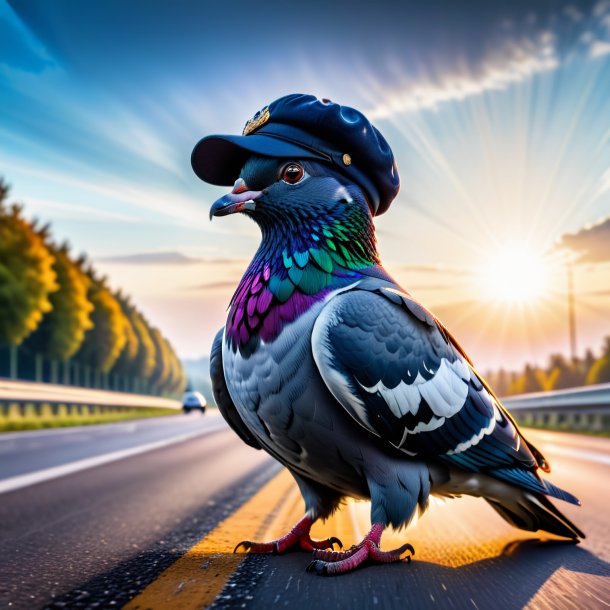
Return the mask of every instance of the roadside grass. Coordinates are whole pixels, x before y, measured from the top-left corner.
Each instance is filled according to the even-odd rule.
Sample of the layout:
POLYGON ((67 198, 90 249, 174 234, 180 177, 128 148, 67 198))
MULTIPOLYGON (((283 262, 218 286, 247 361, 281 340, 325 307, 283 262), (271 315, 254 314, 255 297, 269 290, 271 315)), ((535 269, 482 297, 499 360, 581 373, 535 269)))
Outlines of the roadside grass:
POLYGON ((8 415, 0 415, 0 432, 9 432, 30 430, 111 423, 146 418, 180 414, 181 410, 157 408, 144 408, 124 409, 113 411, 101 411, 89 413, 78 413, 70 414, 64 410, 56 415, 46 413, 38 414, 29 408, 24 413, 13 412, 8 415))

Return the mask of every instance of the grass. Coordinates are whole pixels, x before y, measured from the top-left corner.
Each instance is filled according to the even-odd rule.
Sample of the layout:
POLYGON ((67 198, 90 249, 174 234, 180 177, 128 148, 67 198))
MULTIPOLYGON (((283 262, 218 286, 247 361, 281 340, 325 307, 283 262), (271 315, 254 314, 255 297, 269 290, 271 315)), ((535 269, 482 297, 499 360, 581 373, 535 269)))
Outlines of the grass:
POLYGON ((7 416, 0 415, 0 432, 7 432, 76 426, 90 425, 119 422, 145 418, 179 414, 181 411, 172 409, 152 408, 138 408, 136 409, 124 409, 112 412, 96 412, 88 414, 69 414, 65 412, 58 415, 46 414, 37 415, 30 411, 23 415, 11 414, 7 416))

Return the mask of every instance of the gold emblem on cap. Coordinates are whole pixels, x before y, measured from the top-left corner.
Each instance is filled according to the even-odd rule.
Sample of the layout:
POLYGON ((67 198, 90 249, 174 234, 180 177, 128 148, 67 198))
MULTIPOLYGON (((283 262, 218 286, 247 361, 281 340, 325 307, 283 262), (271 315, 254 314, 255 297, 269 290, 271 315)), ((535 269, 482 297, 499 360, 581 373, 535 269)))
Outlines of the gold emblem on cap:
POLYGON ((345 153, 342 158, 343 162, 346 166, 349 166, 352 162, 351 156, 347 153, 345 153))
POLYGON ((263 125, 268 121, 270 116, 269 108, 270 107, 266 106, 255 114, 250 120, 248 120, 243 130, 242 135, 246 136, 252 133, 263 125))

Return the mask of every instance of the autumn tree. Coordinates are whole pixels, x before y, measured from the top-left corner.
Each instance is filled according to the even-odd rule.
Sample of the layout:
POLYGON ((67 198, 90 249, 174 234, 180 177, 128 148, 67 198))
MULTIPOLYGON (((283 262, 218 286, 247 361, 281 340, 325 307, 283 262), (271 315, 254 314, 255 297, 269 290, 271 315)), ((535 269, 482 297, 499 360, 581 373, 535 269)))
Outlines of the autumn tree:
POLYGON ((544 389, 540 370, 530 364, 526 364, 523 373, 515 377, 511 382, 508 388, 508 393, 513 395, 518 394, 537 392, 541 391, 544 389))
POLYGON ((135 307, 130 306, 130 318, 134 330, 138 338, 138 351, 135 359, 133 362, 132 374, 136 377, 142 379, 147 379, 151 377, 156 367, 157 355, 155 344, 151 335, 151 329, 146 319, 135 307))
POLYGON ((587 379, 587 384, 597 384, 610 382, 610 336, 605 338, 604 346, 602 350, 602 354, 600 358, 596 360, 588 372, 587 379))
POLYGON ((171 356, 165 339, 158 328, 152 326, 151 335, 155 346, 156 354, 156 364, 150 379, 157 390, 161 391, 171 375, 171 356))
POLYGON ((178 393, 183 391, 186 386, 186 376, 182 365, 171 344, 167 341, 170 357, 170 375, 163 389, 170 393, 178 393))
MULTIPOLYGON (((36 369, 36 379, 41 378, 44 362, 39 356, 47 356, 55 364, 63 360, 65 372, 70 373, 69 360, 85 366, 85 380, 91 370, 148 381, 160 392, 179 392, 186 384, 184 369, 172 346, 158 329, 151 327, 144 316, 121 293, 113 294, 103 279, 98 279, 85 256, 72 260, 67 245, 57 246, 52 242, 48 226, 39 227, 37 221, 28 221, 23 217, 21 205, 7 206, 9 186, 0 178, 0 317, 0 348, 10 354, 10 375, 18 375, 18 347, 25 339, 25 369, 36 369)), ((81 379, 75 367, 76 380, 81 379)))
POLYGON ((582 365, 583 375, 585 383, 589 384, 589 374, 591 370, 597 359, 595 355, 589 347, 586 351, 584 359, 582 365))
POLYGON ((548 390, 554 390, 563 389, 580 386, 584 384, 584 376, 578 363, 570 361, 560 354, 555 354, 550 357, 548 380, 548 390))
POLYGON ((53 268, 54 258, 46 246, 43 239, 22 215, 22 207, 17 205, 6 207, 5 203, 9 189, 5 182, 0 179, 0 312, 0 344, 16 346, 38 327, 45 313, 52 309, 50 295, 57 289, 56 274, 53 268))
POLYGON ((53 270, 55 272, 59 289, 51 294, 49 298, 51 309, 43 318, 37 329, 25 340, 25 346, 36 352, 40 352, 50 358, 65 361, 72 357, 78 350, 83 342, 86 331, 92 328, 91 314, 93 310, 93 305, 87 298, 90 280, 78 264, 70 259, 67 245, 56 247, 49 245, 49 249, 54 257, 53 270))
POLYGON ((104 280, 98 280, 93 276, 93 272, 89 269, 90 284, 87 295, 94 308, 91 317, 93 327, 85 335, 82 345, 75 358, 80 362, 104 373, 108 373, 116 362, 127 341, 126 332, 126 320, 119 303, 106 286, 104 280))
POLYGON ((124 319, 125 345, 114 365, 111 372, 124 376, 135 376, 134 371, 140 345, 140 341, 133 321, 133 317, 132 313, 133 309, 128 300, 122 293, 118 292, 114 296, 121 308, 124 319))

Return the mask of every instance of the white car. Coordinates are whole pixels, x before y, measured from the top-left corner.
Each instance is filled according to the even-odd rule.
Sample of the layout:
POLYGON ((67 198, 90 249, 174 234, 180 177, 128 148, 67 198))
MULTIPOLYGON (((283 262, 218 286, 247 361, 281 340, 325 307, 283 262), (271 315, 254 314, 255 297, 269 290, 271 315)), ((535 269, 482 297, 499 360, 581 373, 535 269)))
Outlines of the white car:
POLYGON ((197 410, 204 414, 206 407, 206 401, 204 397, 200 392, 196 391, 188 391, 184 393, 182 401, 183 410, 185 413, 189 413, 192 411, 197 410))

